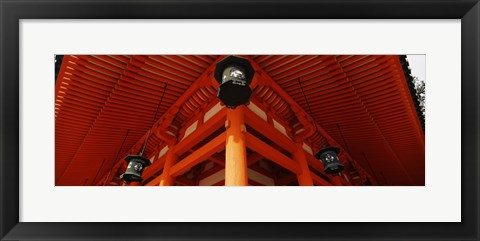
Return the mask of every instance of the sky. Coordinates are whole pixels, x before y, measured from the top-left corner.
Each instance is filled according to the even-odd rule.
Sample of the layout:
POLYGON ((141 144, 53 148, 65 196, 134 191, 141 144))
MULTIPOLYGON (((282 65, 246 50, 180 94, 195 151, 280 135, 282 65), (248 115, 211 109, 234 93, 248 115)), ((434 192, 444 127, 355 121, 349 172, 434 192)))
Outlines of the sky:
POLYGON ((417 76, 420 80, 426 81, 426 61, 425 55, 407 55, 407 59, 409 63, 411 71, 413 76, 417 76))

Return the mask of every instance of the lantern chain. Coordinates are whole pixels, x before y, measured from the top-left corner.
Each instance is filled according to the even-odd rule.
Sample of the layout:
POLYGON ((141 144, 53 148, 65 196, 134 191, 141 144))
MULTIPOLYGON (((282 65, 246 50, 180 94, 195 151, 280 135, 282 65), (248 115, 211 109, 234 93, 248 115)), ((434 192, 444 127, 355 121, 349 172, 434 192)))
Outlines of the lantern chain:
POLYGON ((104 187, 108 179, 111 174, 113 167, 120 153, 127 138, 129 133, 129 129, 127 129, 127 131, 120 147, 115 158, 112 163, 108 174, 104 181, 103 185, 104 187))
POLYGON ((152 129, 155 122, 156 118, 159 108, 159 107, 162 102, 168 84, 166 83, 164 86, 164 87, 159 103, 158 103, 156 111, 154 116, 152 120, 152 123, 148 131, 146 139, 141 152, 140 151, 140 155, 143 155, 145 149, 150 135, 151 129, 152 129))
MULTIPOLYGON (((313 118, 311 107, 309 102, 307 98, 301 83, 300 80, 299 76, 297 79, 297 80, 300 87, 301 91, 306 103, 308 108, 309 114, 312 118, 314 123, 315 128, 315 132, 318 133, 318 129, 317 124, 315 120, 313 118)), ((324 138, 322 138, 322 142, 325 142, 324 138)))

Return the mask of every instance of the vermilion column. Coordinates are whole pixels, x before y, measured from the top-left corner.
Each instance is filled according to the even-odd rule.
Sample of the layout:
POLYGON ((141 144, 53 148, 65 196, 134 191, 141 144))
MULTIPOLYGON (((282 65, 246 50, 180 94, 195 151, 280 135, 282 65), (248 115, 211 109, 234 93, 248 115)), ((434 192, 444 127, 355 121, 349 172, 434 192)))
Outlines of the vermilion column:
POLYGON ((248 184, 247 168, 246 149, 246 142, 244 133, 247 131, 244 122, 244 106, 240 106, 235 109, 227 109, 227 116, 225 125, 226 129, 226 149, 225 172, 225 186, 247 186, 248 184))
POLYGON ((170 146, 168 151, 166 155, 166 159, 160 181, 159 186, 171 186, 175 183, 173 183, 173 179, 170 175, 170 168, 178 161, 179 157, 175 154, 173 146, 170 146))
POLYGON ((310 172, 305 154, 301 143, 297 143, 295 152, 293 154, 293 159, 298 162, 301 170, 301 174, 297 174, 297 179, 300 186, 313 186, 313 181, 310 172))

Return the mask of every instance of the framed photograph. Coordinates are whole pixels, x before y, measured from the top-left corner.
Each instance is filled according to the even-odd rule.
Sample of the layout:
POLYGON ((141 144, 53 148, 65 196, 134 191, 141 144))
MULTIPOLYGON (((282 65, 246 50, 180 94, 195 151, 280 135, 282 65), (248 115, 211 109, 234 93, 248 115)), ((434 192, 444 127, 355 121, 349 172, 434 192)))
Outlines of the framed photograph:
POLYGON ((0 1, 1 22, 0 79, 2 106, 0 110, 1 240, 101 240, 183 240, 216 239, 260 240, 271 239, 296 240, 420 240, 425 239, 478 240, 479 192, 478 125, 480 6, 478 1, 305 1, 106 1, 0 1))

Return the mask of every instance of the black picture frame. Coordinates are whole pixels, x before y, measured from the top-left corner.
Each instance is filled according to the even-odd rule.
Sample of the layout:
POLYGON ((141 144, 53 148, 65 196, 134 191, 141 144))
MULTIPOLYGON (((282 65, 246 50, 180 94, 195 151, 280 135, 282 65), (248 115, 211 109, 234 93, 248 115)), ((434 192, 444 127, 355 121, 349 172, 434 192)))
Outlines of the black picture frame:
POLYGON ((260 0, 256 1, 244 0, 225 1, 217 0, 144 0, 140 1, 128 0, 111 1, 47 0, 0 0, 1 29, 0 62, 1 70, 0 89, 1 93, 0 126, 0 169, 1 173, 0 196, 1 201, 0 212, 1 217, 0 234, 1 240, 152 240, 290 240, 426 240, 479 240, 479 191, 478 138, 479 111, 480 5, 477 0, 360 0, 356 1, 344 0, 305 0, 301 1, 289 0, 260 0), (462 193, 461 210, 462 222, 458 223, 31 223, 19 222, 19 19, 171 19, 232 19, 236 18, 259 19, 271 18, 280 19, 461 19, 461 73, 462 163, 461 171, 462 193))

